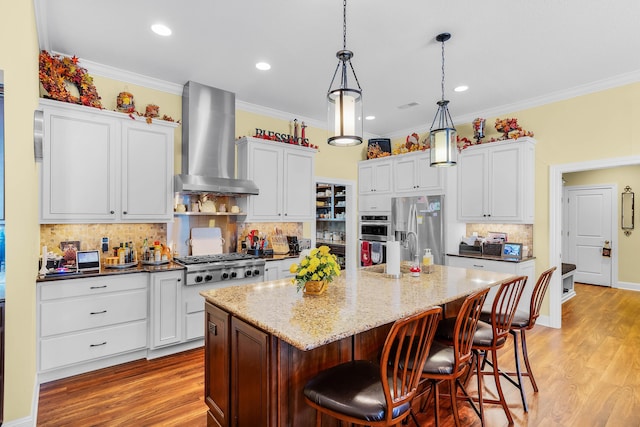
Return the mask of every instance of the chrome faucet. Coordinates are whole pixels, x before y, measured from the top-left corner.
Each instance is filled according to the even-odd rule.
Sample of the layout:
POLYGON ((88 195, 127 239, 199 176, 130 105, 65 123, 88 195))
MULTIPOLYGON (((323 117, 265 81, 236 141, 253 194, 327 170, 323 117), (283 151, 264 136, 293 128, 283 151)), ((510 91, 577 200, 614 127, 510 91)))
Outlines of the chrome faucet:
POLYGON ((418 242, 417 234, 413 231, 408 231, 406 234, 406 238, 404 241, 404 248, 408 248, 410 252, 410 259, 409 261, 413 262, 417 254, 417 250, 418 242), (410 236, 413 236, 415 244, 411 245, 409 244, 410 236))

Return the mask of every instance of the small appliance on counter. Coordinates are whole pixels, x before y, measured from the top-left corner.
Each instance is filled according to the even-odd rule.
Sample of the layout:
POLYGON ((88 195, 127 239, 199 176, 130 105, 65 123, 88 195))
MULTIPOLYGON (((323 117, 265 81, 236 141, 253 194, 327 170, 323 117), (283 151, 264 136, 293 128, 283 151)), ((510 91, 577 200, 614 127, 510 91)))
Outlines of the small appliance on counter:
POLYGON ((300 253, 300 247, 299 245, 297 236, 286 236, 288 244, 289 250, 289 254, 296 255, 300 253))

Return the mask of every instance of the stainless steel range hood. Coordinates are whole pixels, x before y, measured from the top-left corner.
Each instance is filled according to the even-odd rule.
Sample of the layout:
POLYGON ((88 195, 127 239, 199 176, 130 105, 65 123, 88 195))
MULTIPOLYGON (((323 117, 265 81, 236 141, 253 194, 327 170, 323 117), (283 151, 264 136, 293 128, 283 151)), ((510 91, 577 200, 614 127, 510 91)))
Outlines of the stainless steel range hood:
POLYGON ((187 193, 207 193, 237 195, 259 195, 259 188, 250 180, 235 179, 235 94, 230 92, 189 81, 183 88, 182 107, 183 120, 182 127, 182 174, 175 176, 175 191, 187 193))

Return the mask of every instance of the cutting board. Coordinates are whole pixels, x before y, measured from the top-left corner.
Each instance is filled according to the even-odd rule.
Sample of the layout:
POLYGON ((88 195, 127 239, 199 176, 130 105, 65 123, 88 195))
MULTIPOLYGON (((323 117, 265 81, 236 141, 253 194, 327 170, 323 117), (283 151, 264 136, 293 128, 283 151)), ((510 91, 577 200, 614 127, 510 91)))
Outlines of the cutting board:
POLYGON ((191 228, 191 252, 193 256, 218 254, 223 253, 223 246, 224 240, 221 235, 221 229, 217 227, 211 227, 207 228, 191 228))

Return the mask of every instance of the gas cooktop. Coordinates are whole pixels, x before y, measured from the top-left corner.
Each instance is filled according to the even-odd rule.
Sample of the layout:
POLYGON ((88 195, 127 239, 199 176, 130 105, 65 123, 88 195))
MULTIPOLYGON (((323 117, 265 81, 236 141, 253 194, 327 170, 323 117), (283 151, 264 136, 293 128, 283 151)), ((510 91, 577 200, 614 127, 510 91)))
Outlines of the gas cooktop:
POLYGON ((258 258, 260 257, 253 255, 241 253, 227 253, 223 254, 219 254, 203 255, 179 257, 175 257, 174 260, 181 264, 185 265, 204 264, 208 264, 220 262, 224 262, 248 260, 260 259, 258 258))

